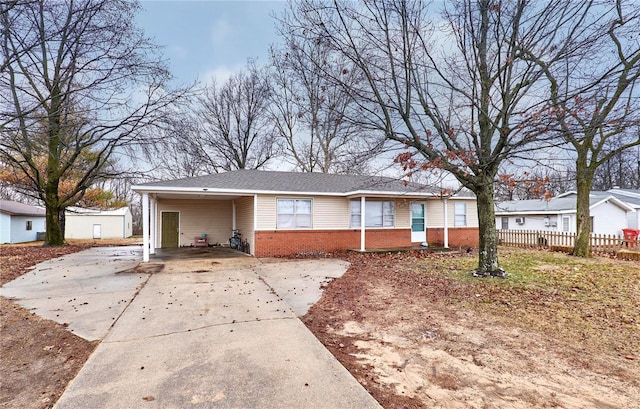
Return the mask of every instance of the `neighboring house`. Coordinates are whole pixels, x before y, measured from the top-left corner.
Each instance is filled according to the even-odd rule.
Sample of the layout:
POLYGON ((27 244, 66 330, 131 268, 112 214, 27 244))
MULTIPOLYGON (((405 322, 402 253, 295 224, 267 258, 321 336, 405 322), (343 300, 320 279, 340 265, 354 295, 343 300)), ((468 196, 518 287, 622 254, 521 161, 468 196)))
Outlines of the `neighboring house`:
POLYGON ((46 224, 46 213, 44 209, 37 207, 13 201, 0 200, 0 243, 18 243, 36 241, 38 232, 44 232, 46 224))
POLYGON ((634 212, 628 212, 628 228, 640 229, 640 190, 636 189, 630 189, 614 188, 604 192, 593 192, 596 193, 606 195, 611 195, 624 202, 628 205, 634 209, 634 212))
POLYGON ((109 239, 126 238, 132 236, 132 215, 130 209, 126 207, 113 210, 97 210, 73 207, 68 207, 65 213, 65 239, 109 239))
MULTIPOLYGON (((528 230, 543 231, 576 232, 576 192, 568 192, 552 198, 548 201, 544 199, 508 201, 497 203, 495 208, 496 220, 496 228, 504 230, 528 230)), ((591 232, 598 234, 622 235, 622 229, 629 227, 628 222, 628 214, 634 212, 633 208, 626 203, 609 194, 600 194, 601 192, 594 192, 590 197, 591 232)))
POLYGON ((273 172, 252 170, 240 170, 206 176, 157 182, 132 187, 142 195, 144 242, 144 259, 148 261, 148 250, 153 254, 156 248, 190 246, 206 233, 209 244, 226 243, 236 227, 249 242, 251 254, 260 257, 354 249, 359 250, 419 246, 424 242, 434 246, 476 246, 478 242, 478 227, 475 196, 464 192, 449 197, 441 198, 441 191, 391 178, 315 173, 273 172))

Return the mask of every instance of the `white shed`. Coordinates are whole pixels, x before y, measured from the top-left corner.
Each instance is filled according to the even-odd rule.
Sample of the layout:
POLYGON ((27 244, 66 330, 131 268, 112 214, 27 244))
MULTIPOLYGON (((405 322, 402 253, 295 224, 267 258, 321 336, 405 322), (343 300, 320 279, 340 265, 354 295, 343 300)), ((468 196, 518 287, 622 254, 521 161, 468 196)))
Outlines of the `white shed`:
POLYGON ((130 209, 127 207, 111 210, 99 210, 71 207, 65 213, 66 220, 65 227, 65 239, 107 239, 126 238, 132 236, 132 215, 130 209))
POLYGON ((0 244, 9 243, 18 243, 36 241, 38 232, 44 232, 46 223, 45 210, 39 207, 29 205, 13 201, 4 200, 0 200, 0 244))

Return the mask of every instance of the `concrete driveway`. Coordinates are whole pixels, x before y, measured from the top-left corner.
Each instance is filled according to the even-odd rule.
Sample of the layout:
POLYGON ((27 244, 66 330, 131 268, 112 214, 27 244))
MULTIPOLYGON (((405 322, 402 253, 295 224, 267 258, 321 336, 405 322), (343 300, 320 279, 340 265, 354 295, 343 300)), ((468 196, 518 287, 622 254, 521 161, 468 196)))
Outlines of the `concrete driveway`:
MULTIPOLYGON (((106 281, 128 279, 127 297, 121 287, 116 288, 102 301, 98 301, 106 291, 96 292, 98 288, 107 288, 96 284, 74 286, 75 299, 104 306, 93 313, 98 321, 108 321, 111 303, 115 299, 129 300, 102 337, 102 342, 56 404, 55 408, 119 408, 132 407, 165 408, 380 408, 378 404, 317 340, 297 318, 320 296, 320 283, 345 272, 347 264, 339 260, 263 261, 235 253, 213 258, 206 252, 200 255, 195 250, 181 257, 163 255, 134 270, 135 263, 118 253, 124 273, 117 274, 110 268, 102 279, 106 281)), ((62 291, 69 273, 64 265, 58 265, 36 273, 42 284, 62 291), (46 280, 41 279, 44 271, 49 271, 46 280)), ((50 301, 49 310, 55 304, 70 303, 68 293, 49 298, 33 277, 25 278, 40 298, 50 301)), ((16 297, 19 286, 22 298, 27 296, 27 286, 12 283, 2 288, 2 295, 16 297)), ((89 324, 79 324, 80 318, 69 325, 77 333, 89 324)), ((70 254, 64 257, 69 264, 75 264, 70 254)), ((91 257, 83 251, 78 258, 91 257)), ((72 308, 68 314, 80 314, 72 308)), ((104 271, 100 265, 93 271, 104 271)))

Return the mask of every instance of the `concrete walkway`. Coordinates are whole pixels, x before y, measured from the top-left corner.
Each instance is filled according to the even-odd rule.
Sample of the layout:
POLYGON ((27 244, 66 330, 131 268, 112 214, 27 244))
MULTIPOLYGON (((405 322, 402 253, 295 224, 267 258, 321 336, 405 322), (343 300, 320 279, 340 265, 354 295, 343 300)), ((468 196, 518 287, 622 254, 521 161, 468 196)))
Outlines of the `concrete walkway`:
MULTIPOLYGON (((154 274, 139 271, 122 274, 108 273, 105 277, 107 282, 119 276, 129 277, 131 286, 127 288, 131 298, 96 350, 56 404, 56 408, 335 408, 380 408, 378 404, 319 342, 296 317, 316 301, 320 294, 319 285, 332 276, 340 276, 346 269, 346 263, 332 260, 308 260, 289 262, 264 262, 248 257, 241 256, 223 259, 163 260, 143 266, 154 274), (287 301, 296 306, 294 311, 287 301)), ((45 281, 41 279, 42 270, 36 275, 46 284, 60 289, 65 283, 66 267, 59 266, 50 271, 45 281)), ((95 286, 75 286, 79 293, 89 288, 88 299, 78 294, 74 298, 106 307, 113 305, 97 300, 104 292, 95 293, 95 286)), ((50 299, 41 291, 38 296, 25 299, 45 299, 62 303, 69 302, 67 293, 50 299)), ((2 295, 16 294, 18 285, 11 283, 2 289, 2 295)), ((124 271, 132 265, 119 253, 124 271)), ((74 264, 72 256, 64 256, 70 264, 74 264)), ((27 288, 23 284, 21 296, 26 296, 27 288)))

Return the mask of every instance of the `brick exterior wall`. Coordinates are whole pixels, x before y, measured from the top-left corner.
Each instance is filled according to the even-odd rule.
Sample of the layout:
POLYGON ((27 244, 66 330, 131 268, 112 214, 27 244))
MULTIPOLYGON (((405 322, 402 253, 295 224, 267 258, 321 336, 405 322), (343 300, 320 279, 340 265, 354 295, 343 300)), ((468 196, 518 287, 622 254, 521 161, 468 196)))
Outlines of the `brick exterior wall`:
MULTIPOLYGON (((360 248, 360 230, 356 229, 348 230, 298 230, 264 231, 255 231, 254 256, 259 257, 288 256, 299 254, 318 252, 329 252, 360 248)), ((410 238, 411 234, 410 229, 374 229, 366 231, 365 247, 369 249, 378 249, 408 247, 412 245, 410 238)))
MULTIPOLYGON (((450 248, 461 247, 477 247, 479 243, 479 229, 476 227, 453 227, 448 229, 448 239, 450 248)), ((444 245, 444 228, 427 228, 427 241, 430 246, 441 247, 444 245)))

